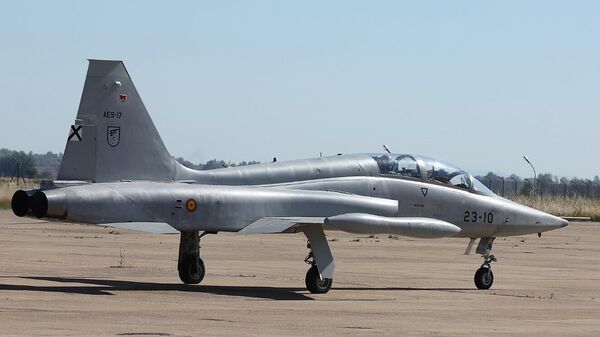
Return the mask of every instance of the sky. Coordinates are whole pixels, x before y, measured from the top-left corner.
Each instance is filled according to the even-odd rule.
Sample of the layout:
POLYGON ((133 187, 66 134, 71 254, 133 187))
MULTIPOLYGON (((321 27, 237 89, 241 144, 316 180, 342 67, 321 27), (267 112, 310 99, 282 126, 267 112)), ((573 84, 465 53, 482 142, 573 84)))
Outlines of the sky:
POLYGON ((590 178, 600 174, 600 30, 599 1, 342 1, 3 1, 0 16, 0 103, 0 147, 35 152, 63 152, 69 126, 75 118, 89 58, 123 60, 170 153, 197 163, 215 158, 233 162, 299 159, 339 153, 381 152, 384 143, 394 152, 422 154, 444 160, 477 173, 492 171, 531 177, 531 168, 521 157, 527 154, 539 173, 549 172, 559 176, 590 178))

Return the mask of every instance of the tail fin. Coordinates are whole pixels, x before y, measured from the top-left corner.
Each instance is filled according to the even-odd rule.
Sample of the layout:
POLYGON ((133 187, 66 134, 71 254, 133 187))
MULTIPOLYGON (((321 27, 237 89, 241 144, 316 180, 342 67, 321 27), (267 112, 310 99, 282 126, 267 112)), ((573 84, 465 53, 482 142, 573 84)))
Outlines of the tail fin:
POLYGON ((89 60, 89 66, 75 123, 71 126, 61 165, 58 174, 58 180, 83 180, 95 182, 106 182, 124 180, 143 180, 168 181, 173 179, 176 168, 176 162, 168 152, 141 99, 122 61, 89 60))

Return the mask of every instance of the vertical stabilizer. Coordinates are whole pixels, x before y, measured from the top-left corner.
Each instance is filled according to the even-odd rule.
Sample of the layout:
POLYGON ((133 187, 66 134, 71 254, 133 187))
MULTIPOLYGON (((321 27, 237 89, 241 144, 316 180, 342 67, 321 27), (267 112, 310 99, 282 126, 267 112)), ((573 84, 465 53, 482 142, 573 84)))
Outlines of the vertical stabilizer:
POLYGON ((95 182, 106 182, 124 180, 140 180, 169 181, 174 178, 176 163, 165 147, 122 61, 89 60, 89 66, 76 120, 70 128, 63 158, 58 175, 58 180, 83 180, 95 182))

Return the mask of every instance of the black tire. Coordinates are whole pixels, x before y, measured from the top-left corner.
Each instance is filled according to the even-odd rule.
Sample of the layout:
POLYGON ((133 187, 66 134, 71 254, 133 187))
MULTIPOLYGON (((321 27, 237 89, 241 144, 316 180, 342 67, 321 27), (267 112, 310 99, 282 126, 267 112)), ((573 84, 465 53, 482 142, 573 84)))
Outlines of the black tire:
POLYGON ((178 268, 179 276, 182 282, 186 284, 196 284, 200 283, 203 279, 205 275, 205 267, 202 259, 198 259, 198 261, 196 261, 194 256, 189 256, 184 258, 181 264, 180 268, 178 268), (198 262, 198 264, 195 263, 198 262))
POLYGON ((487 267, 480 267, 476 272, 474 278, 474 282, 477 288, 480 289, 488 289, 492 286, 494 278, 493 273, 491 269, 487 267))
POLYGON ((320 274, 316 265, 314 265, 307 271, 305 279, 306 288, 312 293, 320 294, 327 293, 331 289, 332 283, 332 279, 321 279, 320 274))

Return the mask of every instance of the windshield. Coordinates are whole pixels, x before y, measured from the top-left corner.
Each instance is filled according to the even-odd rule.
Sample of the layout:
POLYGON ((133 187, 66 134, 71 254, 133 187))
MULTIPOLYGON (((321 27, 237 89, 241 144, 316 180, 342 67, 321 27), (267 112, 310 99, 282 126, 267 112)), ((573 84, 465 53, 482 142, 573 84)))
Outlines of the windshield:
POLYGON ((425 164, 427 175, 427 180, 449 185, 463 189, 470 190, 472 186, 472 178, 470 174, 461 169, 435 159, 426 157, 420 157, 425 164))
POLYGON ((496 194, 494 193, 483 184, 482 182, 475 178, 472 179, 473 183, 473 190, 485 195, 492 196, 496 196, 496 194))

